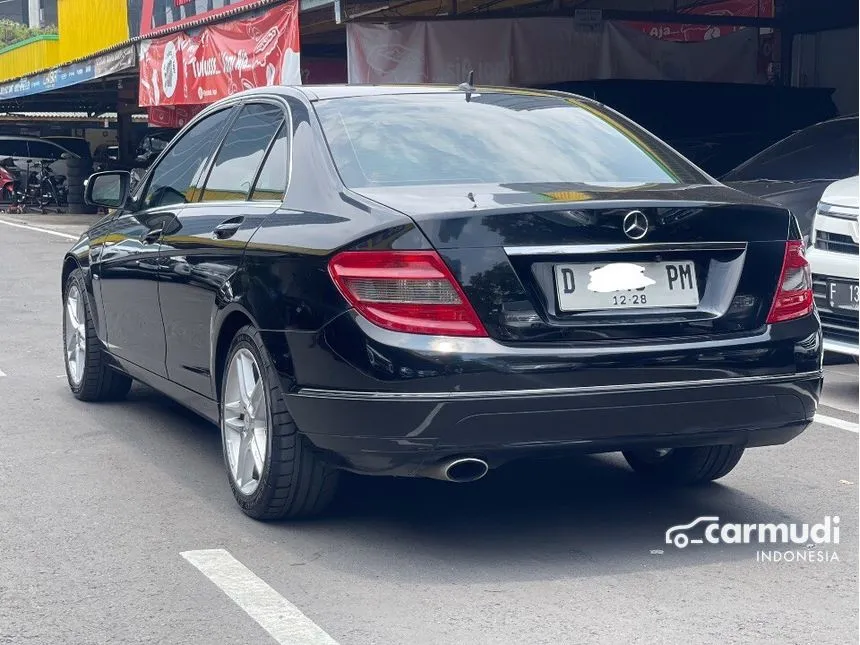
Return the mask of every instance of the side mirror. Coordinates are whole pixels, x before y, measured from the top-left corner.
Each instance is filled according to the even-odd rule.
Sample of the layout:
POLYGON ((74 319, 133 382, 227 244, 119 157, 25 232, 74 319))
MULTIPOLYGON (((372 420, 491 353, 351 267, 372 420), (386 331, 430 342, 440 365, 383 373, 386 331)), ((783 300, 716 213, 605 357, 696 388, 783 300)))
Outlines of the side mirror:
POLYGON ((122 208, 128 200, 130 188, 130 174, 126 171, 108 171, 96 173, 90 176, 85 185, 85 201, 89 205, 112 209, 122 208))
POLYGON ((74 156, 69 153, 65 153, 65 152, 60 155, 60 159, 65 160, 72 159, 73 157, 74 156))

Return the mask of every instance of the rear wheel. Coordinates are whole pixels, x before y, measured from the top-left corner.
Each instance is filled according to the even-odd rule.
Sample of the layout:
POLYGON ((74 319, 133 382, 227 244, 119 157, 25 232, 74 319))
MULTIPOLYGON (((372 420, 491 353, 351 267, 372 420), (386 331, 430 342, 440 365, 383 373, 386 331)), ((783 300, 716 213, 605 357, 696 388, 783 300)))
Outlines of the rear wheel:
POLYGON ((744 451, 742 447, 730 445, 667 449, 644 449, 623 452, 624 457, 633 470, 645 478, 660 484, 680 486, 702 484, 721 478, 730 472, 738 463, 744 451))
POLYGON ((257 331, 251 325, 238 330, 228 352, 223 373, 221 397, 221 425, 224 456, 229 481, 235 498, 244 512, 255 519, 268 520, 313 516, 324 510, 334 496, 339 473, 320 458, 309 443, 297 430, 295 423, 286 408, 276 372, 270 361, 257 331))
POLYGON ((80 400, 89 401, 115 400, 124 397, 131 387, 132 378, 112 368, 108 364, 94 327, 87 299, 85 282, 81 270, 76 268, 68 277, 64 292, 63 336, 64 340, 64 360, 68 382, 73 395, 80 400))

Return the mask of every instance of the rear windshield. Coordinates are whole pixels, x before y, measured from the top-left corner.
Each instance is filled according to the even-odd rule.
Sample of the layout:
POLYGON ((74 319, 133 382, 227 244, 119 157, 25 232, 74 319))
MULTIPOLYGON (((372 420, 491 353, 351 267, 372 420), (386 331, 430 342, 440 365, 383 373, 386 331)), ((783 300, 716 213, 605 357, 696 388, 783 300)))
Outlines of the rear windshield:
POLYGON ((469 102, 461 91, 448 94, 422 94, 333 99, 317 102, 315 106, 334 159, 345 184, 350 187, 460 183, 512 183, 555 182, 597 184, 655 184, 710 183, 709 179, 677 153, 627 120, 587 102, 573 99, 512 93, 473 94, 469 102))

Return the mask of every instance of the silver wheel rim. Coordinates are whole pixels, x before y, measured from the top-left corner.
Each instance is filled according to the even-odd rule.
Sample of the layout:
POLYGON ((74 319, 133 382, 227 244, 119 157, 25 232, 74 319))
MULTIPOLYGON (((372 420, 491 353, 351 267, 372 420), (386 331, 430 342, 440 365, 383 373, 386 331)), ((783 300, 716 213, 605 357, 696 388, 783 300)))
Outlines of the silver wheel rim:
POLYGON ((236 488, 245 495, 252 495, 259 486, 267 455, 269 427, 265 387, 257 361, 249 350, 241 348, 233 356, 228 366, 222 406, 222 431, 229 472, 236 488))
POLYGON ((84 305, 82 295, 77 285, 73 285, 69 288, 65 305, 65 357, 69 375, 74 385, 79 385, 82 379, 85 365, 86 351, 86 335, 84 305))

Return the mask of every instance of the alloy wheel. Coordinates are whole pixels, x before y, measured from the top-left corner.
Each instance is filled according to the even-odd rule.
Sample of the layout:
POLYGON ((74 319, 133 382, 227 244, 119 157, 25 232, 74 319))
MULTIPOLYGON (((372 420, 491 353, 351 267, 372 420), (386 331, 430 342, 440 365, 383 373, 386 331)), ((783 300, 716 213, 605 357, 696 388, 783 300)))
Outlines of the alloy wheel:
POLYGON ((228 366, 222 406, 222 430, 229 471, 236 488, 244 495, 252 495, 258 488, 262 477, 269 444, 269 426, 265 384, 257 361, 252 352, 245 348, 240 348, 234 353, 228 366))
POLYGON ((75 386, 80 385, 84 372, 86 356, 86 327, 83 297, 77 284, 72 284, 68 291, 65 306, 65 356, 70 378, 75 386))

